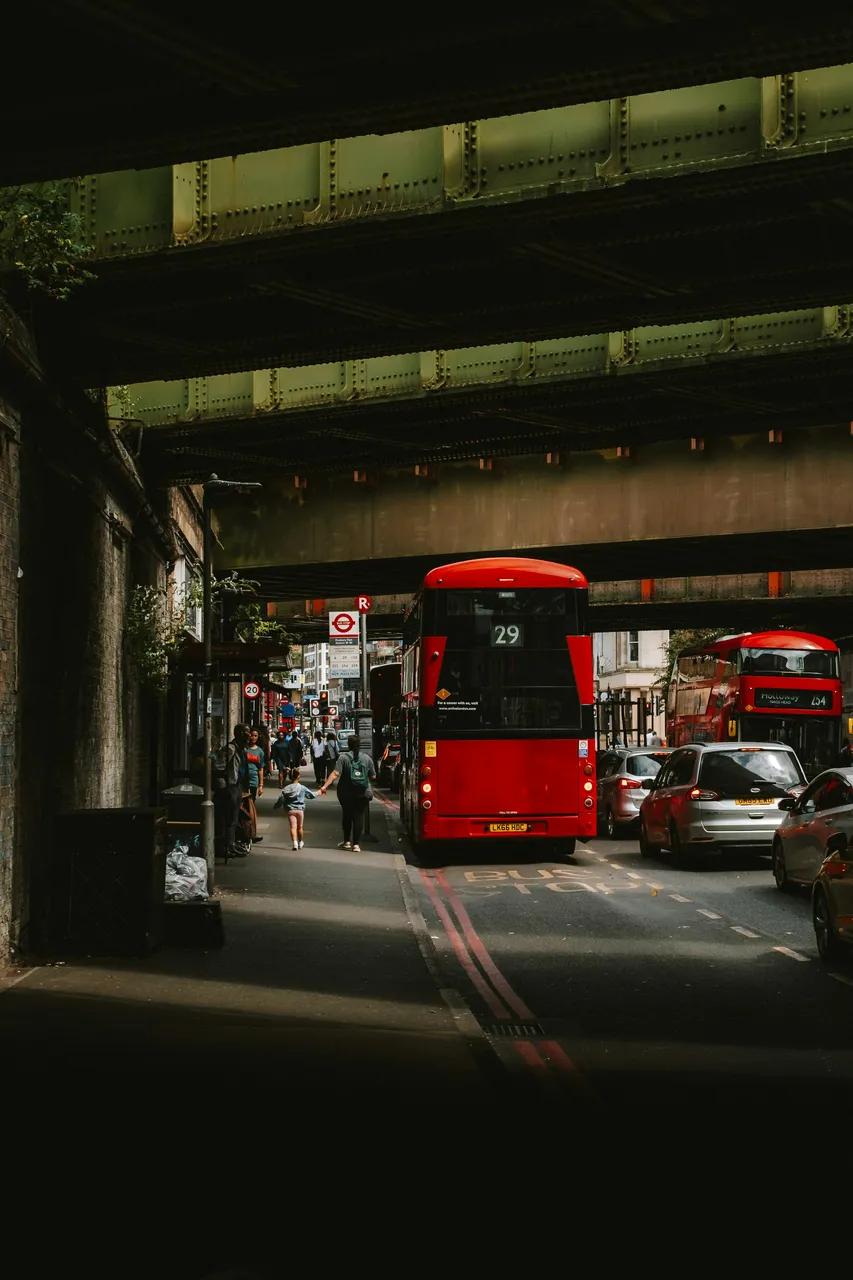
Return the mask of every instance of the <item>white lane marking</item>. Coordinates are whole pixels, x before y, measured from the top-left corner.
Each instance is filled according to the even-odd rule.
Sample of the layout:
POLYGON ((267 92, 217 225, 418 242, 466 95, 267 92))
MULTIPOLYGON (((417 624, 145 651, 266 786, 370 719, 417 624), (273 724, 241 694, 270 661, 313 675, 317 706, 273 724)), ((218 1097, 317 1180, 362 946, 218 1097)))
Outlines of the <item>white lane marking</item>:
POLYGON ((732 930, 746 937, 754 939, 759 938, 761 935, 742 926, 731 926, 732 930))
POLYGON ((642 876, 637 873, 632 872, 628 871, 630 872, 626 872, 626 875, 631 878, 637 880, 641 880, 642 876))
POLYGON ((519 893, 523 894, 530 895, 531 890, 524 885, 516 882, 514 886, 519 893))
POLYGON ((785 955, 797 961, 804 962, 809 962, 809 958, 790 948, 783 946, 776 946, 773 949, 781 954, 785 955))
POLYGON ((622 865, 617 862, 612 862, 612 860, 609 864, 609 865, 617 869, 622 869, 622 865))
POLYGON ((853 978, 848 976, 833 972, 828 975, 834 979, 847 985, 853 986, 853 978))
POLYGON ((613 889, 610 887, 602 883, 596 883, 595 888, 600 892, 609 895, 613 893, 613 889))
POLYGON ((670 894, 669 897, 674 900, 680 903, 689 903, 693 901, 688 898, 678 894, 670 894))
POLYGON ((663 885, 653 882, 645 882, 648 887, 655 890, 660 891, 664 889, 663 885))
POLYGON ((597 861, 601 863, 606 863, 606 858, 602 856, 596 855, 595 856, 597 861))
POLYGON ((717 920, 723 918, 718 914, 713 912, 707 909, 697 909, 697 913, 702 915, 708 918, 717 920))

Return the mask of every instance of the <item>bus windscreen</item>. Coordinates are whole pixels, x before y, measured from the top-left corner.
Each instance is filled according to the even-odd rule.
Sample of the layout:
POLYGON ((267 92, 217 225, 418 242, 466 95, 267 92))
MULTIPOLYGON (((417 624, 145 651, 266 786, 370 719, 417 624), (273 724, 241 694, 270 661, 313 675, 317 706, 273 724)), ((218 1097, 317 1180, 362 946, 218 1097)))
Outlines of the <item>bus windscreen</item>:
POLYGON ((761 676, 839 678, 839 661, 837 652, 816 650, 786 650, 744 648, 741 653, 741 670, 744 675, 761 676))

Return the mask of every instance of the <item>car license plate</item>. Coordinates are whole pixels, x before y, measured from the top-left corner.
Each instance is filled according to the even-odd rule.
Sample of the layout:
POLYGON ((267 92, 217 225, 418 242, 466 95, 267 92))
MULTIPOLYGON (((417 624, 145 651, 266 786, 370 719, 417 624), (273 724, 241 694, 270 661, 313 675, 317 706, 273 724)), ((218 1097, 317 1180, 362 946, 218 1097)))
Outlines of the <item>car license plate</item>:
POLYGON ((526 823, 491 823, 488 828, 489 832, 496 833, 524 833, 530 830, 530 824, 526 823))
POLYGON ((773 805, 778 802, 772 798, 757 798, 755 799, 736 799, 735 801, 736 805, 748 806, 765 805, 773 805))

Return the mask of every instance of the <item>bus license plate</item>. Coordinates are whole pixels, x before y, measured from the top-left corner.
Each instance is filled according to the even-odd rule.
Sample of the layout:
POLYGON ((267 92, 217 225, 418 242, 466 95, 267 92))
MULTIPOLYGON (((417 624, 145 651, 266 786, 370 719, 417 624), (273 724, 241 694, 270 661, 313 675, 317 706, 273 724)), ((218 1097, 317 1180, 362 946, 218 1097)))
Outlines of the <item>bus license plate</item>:
POLYGON ((489 832, 496 833, 524 833, 531 829, 530 824, 526 823, 491 823, 488 828, 489 832))
POLYGON ((765 806, 774 805, 778 802, 771 798, 758 798, 754 799, 736 799, 735 801, 736 805, 746 806, 767 805, 765 806))

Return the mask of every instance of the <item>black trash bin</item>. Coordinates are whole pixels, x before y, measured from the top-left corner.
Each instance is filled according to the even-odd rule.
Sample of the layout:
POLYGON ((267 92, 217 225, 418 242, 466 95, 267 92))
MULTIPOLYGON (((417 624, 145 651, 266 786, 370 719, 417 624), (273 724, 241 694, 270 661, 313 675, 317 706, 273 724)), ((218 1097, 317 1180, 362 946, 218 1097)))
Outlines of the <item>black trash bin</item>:
POLYGON ((70 811, 57 815, 54 824, 54 842, 51 868, 48 948, 53 953, 123 955, 142 955, 158 947, 163 939, 167 813, 161 807, 70 811))
POLYGON ((167 834, 170 847, 178 840, 188 846, 192 854, 202 856, 201 843, 201 829, 202 803, 204 795, 203 788, 187 782, 182 782, 161 792, 160 798, 167 811, 167 834), (198 847, 196 847, 196 837, 198 837, 198 847))

